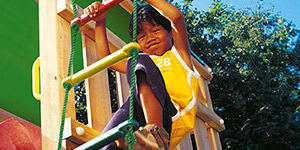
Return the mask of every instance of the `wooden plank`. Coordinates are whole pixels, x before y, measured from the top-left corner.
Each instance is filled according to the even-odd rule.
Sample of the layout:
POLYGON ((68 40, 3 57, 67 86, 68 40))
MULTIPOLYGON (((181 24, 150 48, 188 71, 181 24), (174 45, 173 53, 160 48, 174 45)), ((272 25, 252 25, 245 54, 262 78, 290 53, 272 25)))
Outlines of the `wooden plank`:
POLYGON ((57 14, 63 18, 68 22, 70 23, 74 18, 73 15, 72 4, 71 0, 57 0, 57 14))
POLYGON ((196 118, 195 126, 194 131, 195 138, 196 142, 197 149, 200 150, 210 150, 211 148, 210 146, 208 132, 205 124, 202 119, 196 118))
POLYGON ((127 12, 131 14, 133 11, 133 2, 130 0, 124 0, 124 1, 120 3, 120 6, 124 8, 127 12))
POLYGON ((209 85, 209 81, 205 80, 204 79, 203 85, 204 83, 204 90, 206 94, 205 93, 206 97, 206 101, 209 108, 213 111, 213 107, 211 98, 208 85, 209 85))
POLYGON ((225 128, 224 122, 223 119, 222 119, 216 114, 207 107, 198 101, 197 104, 197 113, 196 115, 210 126, 214 128, 218 131, 220 132, 224 130, 225 128))
POLYGON ((127 99, 127 98, 129 95, 130 91, 130 87, 127 81, 127 79, 126 74, 119 73, 117 77, 118 83, 117 87, 121 97, 123 97, 118 101, 119 103, 119 107, 122 106, 127 99))
MULTIPOLYGON (((196 136, 199 136, 201 132, 200 130, 202 130, 202 132, 206 131, 207 136, 206 136, 202 139, 202 137, 199 138, 197 144, 198 149, 212 149, 217 150, 222 149, 221 144, 219 137, 219 133, 218 132, 225 130, 224 120, 222 119, 214 113, 212 102, 209 91, 209 86, 208 88, 209 80, 213 77, 211 76, 207 76, 207 74, 205 74, 205 72, 201 72, 201 77, 199 80, 199 85, 200 91, 198 95, 200 95, 198 97, 199 101, 197 105, 197 117, 199 117, 205 121, 205 122, 200 121, 196 121, 196 124, 198 124, 202 123, 202 125, 196 125, 195 132, 195 133, 199 134, 196 136), (201 139, 203 140, 208 140, 209 138, 209 142, 200 141, 201 139), (205 130, 205 126, 207 126, 207 131, 205 130), (202 144, 205 143, 205 145, 202 144), (210 145, 207 144, 210 143, 210 145)), ((207 71, 206 72, 207 73, 211 73, 211 69, 209 68, 204 68, 203 70, 207 71)), ((202 67, 204 66, 199 66, 202 67)), ((197 70, 199 69, 198 67, 197 70)))
POLYGON ((123 105, 125 100, 124 100, 122 88, 121 79, 121 73, 120 73, 116 71, 115 73, 116 87, 117 94, 118 108, 119 108, 123 105))
MULTIPOLYGON (((70 54, 70 48, 71 44, 70 35, 70 28, 69 23, 62 18, 56 15, 57 1, 39 1, 39 7, 40 47, 41 69, 41 89, 42 93, 41 110, 41 118, 42 140, 42 148, 46 150, 49 149, 57 149, 59 133, 60 122, 61 120, 62 108, 64 97, 64 90, 61 84, 61 80, 67 75, 68 62, 70 54)), ((71 99, 74 98, 73 92, 69 92, 69 96, 71 99)), ((70 116, 72 114, 66 114, 66 116, 70 116)))
POLYGON ((221 141, 220 143, 219 133, 215 130, 212 128, 208 128, 209 135, 209 139, 211 144, 212 149, 215 150, 222 150, 221 141))
POLYGON ((71 119, 71 137, 70 137, 67 139, 79 145, 89 141, 96 137, 100 135, 100 132, 81 123, 73 119, 71 119), (81 135, 81 133, 79 132, 77 132, 77 130, 81 130, 85 132, 81 135), (80 128, 82 129, 79 129, 80 128))
MULTIPOLYGON (((109 89, 108 81, 108 77, 107 70, 98 73, 87 79, 86 84, 86 93, 87 98, 90 108, 91 119, 92 125, 93 128, 99 131, 102 131, 112 116, 112 114, 109 89)), ((84 57, 85 57, 85 67, 97 61, 98 61, 97 53, 96 49, 95 42, 88 37, 83 35, 82 37, 83 41, 83 48, 86 53, 84 57)))
POLYGON ((211 68, 207 66, 204 66, 199 62, 198 61, 196 58, 192 57, 192 60, 193 64, 197 70, 201 75, 203 77, 207 80, 213 79, 212 78, 213 76, 212 75, 211 68))
MULTIPOLYGON (((57 80, 58 82, 60 98, 61 96, 64 100, 65 93, 65 90, 62 85, 61 82, 67 75, 69 65, 69 61, 71 53, 71 34, 70 27, 69 23, 64 20, 64 19, 57 15, 56 14, 57 22, 57 26, 56 24, 57 32, 57 38, 56 36, 57 44, 57 50, 58 50, 57 54, 57 58, 58 64, 57 68, 59 72, 57 80)), ((76 118, 75 108, 74 91, 72 88, 69 92, 68 97, 68 101, 66 111, 66 118, 70 117, 74 119, 76 118)), ((61 112, 63 108, 61 104, 61 112)))
POLYGON ((182 141, 176 148, 176 150, 193 150, 192 143, 190 135, 187 135, 182 141))
POLYGON ((199 85, 199 91, 197 105, 197 116, 206 122, 207 122, 207 124, 214 128, 219 132, 224 130, 225 129, 224 120, 221 118, 214 112, 210 95, 208 85, 208 81, 204 78, 201 76, 198 83, 199 85))
POLYGON ((79 146, 78 144, 73 142, 69 140, 66 140, 66 150, 72 150, 79 146))
POLYGON ((205 85, 206 87, 205 80, 202 76, 198 79, 199 90, 198 95, 198 99, 203 105, 208 106, 207 99, 207 95, 205 85))

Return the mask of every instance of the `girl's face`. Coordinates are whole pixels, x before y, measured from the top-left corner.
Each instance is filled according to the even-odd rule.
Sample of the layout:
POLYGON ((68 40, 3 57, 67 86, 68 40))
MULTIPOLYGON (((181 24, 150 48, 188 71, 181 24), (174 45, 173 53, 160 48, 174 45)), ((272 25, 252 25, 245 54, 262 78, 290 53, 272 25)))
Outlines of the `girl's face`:
POLYGON ((141 47, 141 50, 145 53, 151 55, 156 55, 160 56, 164 54, 167 51, 171 49, 172 43, 172 34, 170 33, 160 25, 152 25, 151 23, 147 22, 143 21, 145 22, 142 22, 142 30, 137 36, 137 41, 141 47))

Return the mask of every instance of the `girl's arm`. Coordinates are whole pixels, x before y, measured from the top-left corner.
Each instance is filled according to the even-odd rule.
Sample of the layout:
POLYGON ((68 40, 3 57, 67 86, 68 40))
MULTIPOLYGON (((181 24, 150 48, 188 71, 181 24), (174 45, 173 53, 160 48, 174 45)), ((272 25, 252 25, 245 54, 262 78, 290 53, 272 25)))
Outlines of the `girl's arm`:
MULTIPOLYGON (((101 15, 96 16, 98 9, 101 4, 100 2, 96 2, 88 6, 84 11, 84 13, 88 14, 94 21, 96 21, 95 35, 96 47, 97 53, 97 57, 99 60, 109 55, 110 53, 106 31, 106 13, 101 15)), ((122 73, 126 73, 126 65, 127 59, 123 59, 123 60, 117 63, 109 68, 122 73)))
MULTIPOLYGON (((106 25, 105 20, 96 23, 95 35, 96 47, 97 53, 97 57, 99 60, 111 54, 109 49, 107 36, 106 31, 106 25)), ((126 65, 127 59, 123 59, 109 68, 119 72, 124 73, 126 73, 126 65)))
POLYGON ((188 66, 192 69, 192 65, 191 60, 190 51, 188 39, 188 36, 184 19, 184 16, 180 10, 165 0, 146 0, 150 5, 156 9, 159 13, 165 17, 171 22, 172 30, 172 35, 174 42, 174 46, 178 51, 178 52, 188 66))

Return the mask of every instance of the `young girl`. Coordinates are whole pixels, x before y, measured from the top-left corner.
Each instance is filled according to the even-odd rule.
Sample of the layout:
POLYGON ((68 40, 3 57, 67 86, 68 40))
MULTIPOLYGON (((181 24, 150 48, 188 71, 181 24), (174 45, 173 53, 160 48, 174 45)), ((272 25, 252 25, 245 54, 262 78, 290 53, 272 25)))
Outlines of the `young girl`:
MULTIPOLYGON (((135 87, 134 118, 139 122, 140 126, 145 126, 153 124, 157 124, 163 127, 170 135, 169 149, 174 149, 186 135, 190 133, 193 129, 196 109, 196 99, 198 91, 198 82, 199 74, 194 68, 191 59, 186 27, 183 14, 174 6, 164 0, 146 0, 149 4, 138 8, 137 13, 137 41, 144 53, 140 54, 137 63, 135 70, 136 83, 135 87)), ((100 59, 110 54, 106 35, 105 24, 105 14, 96 16, 100 3, 95 2, 84 11, 96 20, 96 47, 100 54, 99 59, 100 59)), ((115 114, 104 130, 104 132, 114 127, 123 121, 128 119, 129 101, 127 101, 115 114)), ((131 60, 128 60, 128 67, 126 72, 126 64, 127 60, 123 60, 110 68, 123 73, 127 73, 128 79, 131 73, 130 70, 131 60)), ((105 147, 108 149, 116 146, 114 143, 105 147)), ((132 18, 131 16, 130 34, 132 37, 132 18)))

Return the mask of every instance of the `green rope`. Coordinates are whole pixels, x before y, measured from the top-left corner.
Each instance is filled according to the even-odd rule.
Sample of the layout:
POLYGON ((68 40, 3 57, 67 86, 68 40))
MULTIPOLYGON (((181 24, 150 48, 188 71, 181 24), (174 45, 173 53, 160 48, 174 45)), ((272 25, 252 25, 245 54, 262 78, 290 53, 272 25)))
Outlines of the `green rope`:
MULTIPOLYGON (((60 127, 59 138, 58 146, 58 150, 61 150, 62 138, 64 129, 65 117, 67 104, 68 98, 68 93, 72 87, 72 85, 68 83, 63 85, 65 90, 65 93, 63 107, 62 115, 60 127)), ((79 24, 75 24, 71 26, 71 52, 68 69, 68 76, 70 76, 72 72, 73 61, 74 53, 75 55, 76 44, 76 40, 77 36, 80 26, 79 24)), ((75 0, 72 0, 72 7, 74 11, 73 10, 73 14, 74 18, 77 18, 77 14, 75 0)))
MULTIPOLYGON (((132 71, 131 78, 130 99, 130 106, 129 119, 133 120, 133 108, 134 88, 135 80, 134 71, 138 54, 138 50, 134 48, 130 52, 131 57, 132 55, 132 60, 131 73, 132 71)), ((66 109, 68 97, 68 93, 72 87, 69 83, 64 85, 65 93, 63 108, 61 122, 59 136, 58 150, 62 149, 61 148, 62 139, 64 128, 66 109)), ((70 60, 69 61, 68 72, 68 76, 70 76, 72 71, 74 52, 75 54, 76 44, 76 39, 80 26, 79 24, 75 24, 71 26, 71 35, 72 33, 71 39, 72 43, 70 60)), ((128 133, 125 138, 128 143, 129 143, 129 149, 132 150, 132 149, 136 142, 135 136, 133 133, 133 127, 131 126, 128 133)), ((136 14, 137 1, 135 0, 134 0, 133 19, 134 20, 133 25, 133 42, 136 42, 136 14)), ((73 14, 74 18, 77 18, 77 14, 75 0, 72 0, 72 7, 74 11, 73 14)))
MULTIPOLYGON (((134 70, 135 72, 136 61, 138 57, 138 50, 134 48, 130 52, 131 57, 132 55, 131 73, 131 79, 130 96, 130 104, 129 119, 132 120, 133 118, 133 103, 134 93, 135 79, 135 75, 134 70)), ((135 136, 133 132, 133 128, 132 125, 129 129, 129 133, 125 136, 126 141, 129 143, 129 149, 132 150, 133 146, 136 144, 136 140, 135 136)), ((137 16, 136 11, 137 6, 137 2, 138 1, 134 0, 133 17, 133 42, 136 42, 136 28, 137 24, 136 20, 137 16)))

